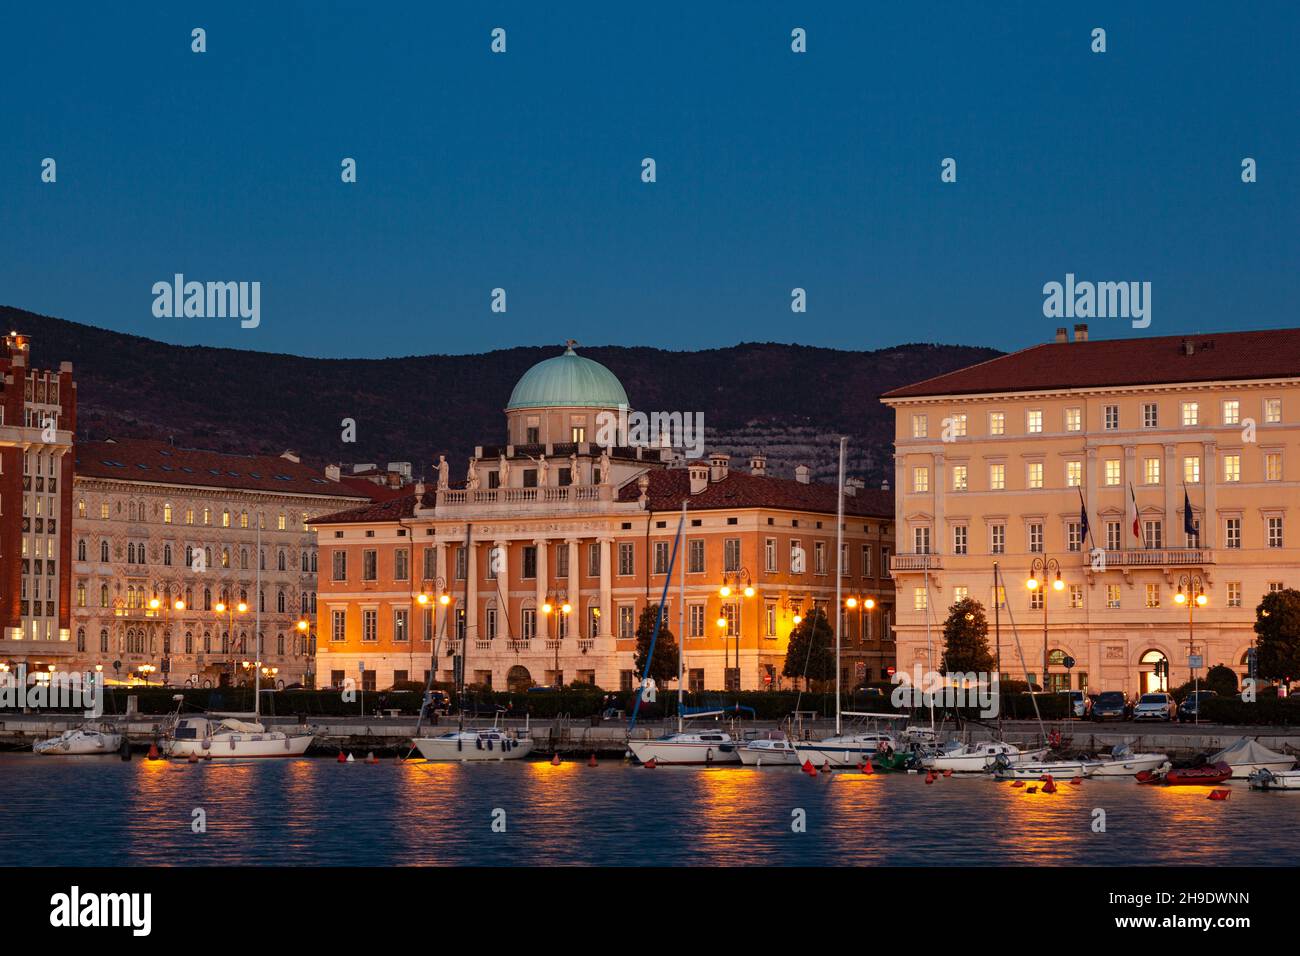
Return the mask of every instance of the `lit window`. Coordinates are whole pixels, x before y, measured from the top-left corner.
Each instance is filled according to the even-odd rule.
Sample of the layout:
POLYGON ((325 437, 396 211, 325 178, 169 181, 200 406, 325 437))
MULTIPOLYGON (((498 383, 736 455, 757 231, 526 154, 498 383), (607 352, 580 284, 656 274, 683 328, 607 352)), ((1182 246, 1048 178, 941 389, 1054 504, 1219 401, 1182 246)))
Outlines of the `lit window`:
POLYGON ((926 415, 922 414, 914 414, 912 417, 912 438, 924 438, 928 437, 928 419, 926 415))
POLYGON ((1155 403, 1145 403, 1143 406, 1143 426, 1146 428, 1154 428, 1158 427, 1158 405, 1155 403))
POLYGON ((1227 600, 1226 602, 1228 607, 1242 607, 1242 587, 1241 582, 1227 582, 1227 600))
POLYGON ((1145 483, 1149 485, 1160 484, 1160 465, 1161 463, 1159 458, 1146 458, 1144 461, 1144 475, 1145 483))
POLYGON ((1199 403, 1195 402, 1182 402, 1182 424, 1185 426, 1195 426, 1199 424, 1199 403))
POLYGON ((1083 463, 1079 461, 1066 461, 1066 487, 1080 487, 1082 484, 1082 475, 1083 463))
POLYGON ((968 482, 968 470, 966 465, 954 465, 952 473, 953 477, 953 491, 963 491, 967 490, 968 482))
POLYGON ((1239 454, 1226 454, 1223 460, 1223 478, 1224 482, 1239 482, 1241 473, 1241 459, 1239 454))
POLYGON ((914 588, 914 610, 921 611, 926 611, 928 606, 927 597, 927 593, 925 587, 914 588))
POLYGON ((927 493, 929 490, 929 468, 926 466, 915 466, 913 472, 913 491, 916 493, 927 493))
POLYGON ((1027 467, 1027 487, 1036 489, 1043 487, 1043 463, 1039 462, 1030 462, 1027 467))
POLYGON ((953 416, 949 420, 949 427, 951 436, 955 438, 965 437, 967 433, 967 416, 964 414, 958 414, 953 416))
POLYGON ((1067 408, 1065 412, 1065 430, 1071 432, 1082 431, 1082 409, 1075 407, 1073 408, 1067 408))
POLYGON ((990 464, 990 488, 993 490, 1001 490, 1005 489, 1005 464, 999 463, 990 464))
POLYGON ((1282 481, 1282 454, 1278 452, 1271 452, 1265 454, 1265 480, 1270 481, 1282 481))
POLYGON ((1279 549, 1283 547, 1283 519, 1280 517, 1269 517, 1267 520, 1267 546, 1270 548, 1279 549))
POLYGON ((1041 433, 1043 426, 1043 411, 1034 409, 1026 411, 1026 429, 1028 433, 1041 433))
POLYGON ((1236 425, 1240 423, 1240 404, 1238 400, 1224 400, 1222 404, 1223 425, 1236 425))
POLYGON ((1265 423, 1281 423, 1281 399, 1273 398, 1265 400, 1265 423))
POLYGON ((989 435, 999 436, 1005 434, 1005 412, 989 412, 989 435))
POLYGON ((1199 457, 1189 456, 1184 458, 1183 463, 1183 480, 1187 483, 1199 483, 1200 479, 1200 468, 1201 462, 1199 457))
POLYGON ((1106 486, 1118 486, 1121 482, 1121 461, 1118 459, 1110 459, 1105 461, 1104 468, 1104 478, 1106 486))
POLYGON ((1121 586, 1117 584, 1107 584, 1107 607, 1111 609, 1117 609, 1121 607, 1121 586))
POLYGON ((1156 608, 1160 607, 1160 588, 1159 584, 1149 584, 1145 585, 1145 606, 1148 608, 1156 608))

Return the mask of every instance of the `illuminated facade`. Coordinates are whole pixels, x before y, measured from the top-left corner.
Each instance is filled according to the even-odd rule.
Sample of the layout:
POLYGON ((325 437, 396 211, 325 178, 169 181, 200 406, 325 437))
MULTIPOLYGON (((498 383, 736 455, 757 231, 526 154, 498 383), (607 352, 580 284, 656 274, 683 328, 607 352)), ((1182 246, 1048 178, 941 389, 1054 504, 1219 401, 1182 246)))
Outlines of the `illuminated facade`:
POLYGON ((316 541, 307 523, 316 516, 368 500, 364 482, 340 483, 335 469, 321 474, 292 457, 235 455, 176 447, 164 442, 129 439, 78 443, 72 527, 73 629, 71 652, 81 670, 102 666, 109 680, 195 686, 252 683, 251 668, 256 662, 255 624, 260 618, 265 679, 274 686, 312 682, 317 566, 316 541))
MULTIPOLYGON (((415 494, 315 520, 321 556, 318 668, 321 683, 340 684, 349 677, 371 688, 424 679, 432 668, 438 680, 452 682, 461 654, 467 683, 501 688, 583 681, 613 689, 633 686, 634 633, 642 610, 661 601, 683 500, 687 506, 684 545, 667 591, 667 623, 684 651, 684 666, 691 689, 790 687, 781 674, 793 617, 813 606, 834 607, 836 488, 807 481, 806 469, 790 480, 770 476, 760 455, 742 473, 725 454, 689 461, 662 447, 600 447, 596 442, 602 412, 616 412, 628 399, 612 372, 570 350, 526 372, 506 407, 508 445, 477 448, 461 482, 452 483, 446 461, 439 461, 436 486, 417 485, 415 494), (685 634, 679 634, 680 562, 686 563, 685 634)), ((846 612, 843 668, 846 684, 880 679, 895 658, 889 637, 894 598, 887 568, 892 541, 892 494, 855 487, 846 499, 844 594, 873 600, 846 612)))
POLYGON ((1224 663, 1245 675, 1256 605, 1269 590, 1300 585, 1300 528, 1300 393, 1300 330, 1097 341, 1078 325, 1071 341, 1061 329, 1055 341, 893 391, 881 399, 896 411, 896 522, 901 542, 891 565, 899 599, 897 630, 900 668, 930 661, 925 624, 929 617, 935 661, 942 650, 940 627, 953 600, 968 595, 983 602, 993 626, 995 562, 1001 571, 1006 603, 1000 611, 1002 671, 1038 681, 1044 672, 1043 603, 1047 611, 1047 687, 1142 692, 1190 680, 1189 598, 1204 593, 1204 604, 1192 602, 1194 648, 1206 667, 1224 663), (1059 563, 1036 576, 1050 587, 1028 590, 1035 560, 1059 563), (1028 660, 1023 667, 1013 644, 1012 617, 1028 660), (1167 680, 1157 677, 1160 661, 1169 662, 1167 680))
POLYGON ((70 363, 62 363, 58 372, 31 368, 28 337, 14 332, 4 336, 4 351, 0 355, 0 660, 10 665, 25 664, 30 671, 53 664, 63 670, 74 650, 71 633, 70 599, 72 468, 72 438, 76 425, 76 391, 70 363))

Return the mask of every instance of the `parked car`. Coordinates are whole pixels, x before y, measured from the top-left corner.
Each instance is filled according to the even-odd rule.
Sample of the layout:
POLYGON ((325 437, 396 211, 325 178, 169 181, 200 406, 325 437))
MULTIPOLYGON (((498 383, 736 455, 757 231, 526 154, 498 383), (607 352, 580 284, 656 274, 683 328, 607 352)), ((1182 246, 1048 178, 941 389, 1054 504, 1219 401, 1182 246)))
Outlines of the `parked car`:
POLYGON ((441 690, 429 690, 427 697, 427 713, 434 715, 444 715, 450 713, 451 707, 451 699, 448 692, 441 690))
POLYGON ((1177 716, 1180 721, 1188 721, 1197 718, 1202 702, 1218 695, 1212 690, 1201 690, 1190 692, 1177 709, 1177 716))
POLYGON ((1090 715, 1092 720, 1100 722, 1106 720, 1126 720, 1130 714, 1130 709, 1126 694, 1120 690, 1099 693, 1093 703, 1090 715))
POLYGON ((1068 696, 1071 702, 1071 712, 1073 717, 1078 718, 1082 718, 1086 715, 1088 702, 1087 698, 1082 690, 1068 690, 1061 692, 1068 696))
POLYGON ((1162 720, 1169 721, 1173 719, 1176 709, 1175 703, 1171 695, 1167 693, 1149 693, 1142 695, 1133 709, 1132 716, 1134 720, 1162 720))

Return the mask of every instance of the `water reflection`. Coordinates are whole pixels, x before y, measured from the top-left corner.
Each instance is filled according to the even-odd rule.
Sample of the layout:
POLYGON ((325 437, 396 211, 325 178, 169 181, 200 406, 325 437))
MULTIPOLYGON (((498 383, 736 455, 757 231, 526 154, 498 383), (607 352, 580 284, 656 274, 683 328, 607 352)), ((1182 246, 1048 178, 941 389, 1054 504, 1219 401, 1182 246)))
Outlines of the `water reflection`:
POLYGON ((928 785, 922 775, 840 773, 811 776, 792 768, 643 768, 608 760, 593 768, 580 761, 463 765, 387 760, 375 765, 317 760, 182 763, 0 755, 0 823, 10 831, 40 834, 39 860, 23 841, 0 841, 0 864, 307 865, 890 865, 1125 865, 1161 863, 1296 865, 1300 856, 1289 837, 1300 823, 1300 795, 1249 792, 1239 781, 1227 801, 1208 801, 1208 787, 1141 787, 1127 780, 1059 783, 1055 795, 985 779, 941 778, 928 785), (205 811, 207 832, 193 832, 193 810, 205 811), (1094 830, 1098 809, 1105 812, 1105 832, 1094 830))

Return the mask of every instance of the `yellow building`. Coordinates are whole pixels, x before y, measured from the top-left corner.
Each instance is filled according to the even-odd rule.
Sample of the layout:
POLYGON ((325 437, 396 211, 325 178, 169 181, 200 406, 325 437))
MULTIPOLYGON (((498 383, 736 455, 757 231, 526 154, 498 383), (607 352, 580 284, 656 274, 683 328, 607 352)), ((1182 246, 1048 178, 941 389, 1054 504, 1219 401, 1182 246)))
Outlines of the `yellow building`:
POLYGON ((1300 329, 1118 340, 1089 340, 1087 326, 1078 325, 1072 338, 1061 328, 1054 341, 889 392, 881 398, 896 414, 896 525, 900 548, 891 565, 896 587, 899 668, 940 661, 942 623, 953 600, 969 594, 994 618, 994 565, 999 569, 1006 603, 998 609, 1002 672, 1039 681, 1046 669, 1048 687, 1137 692, 1174 687, 1190 679, 1193 649, 1205 668, 1223 663, 1245 675, 1256 605, 1267 591, 1300 585, 1300 533, 1290 512, 1300 506, 1300 329), (1013 641, 1013 619, 1027 660, 1022 666, 1013 641), (1030 576, 1050 586, 1029 590, 1030 576))

